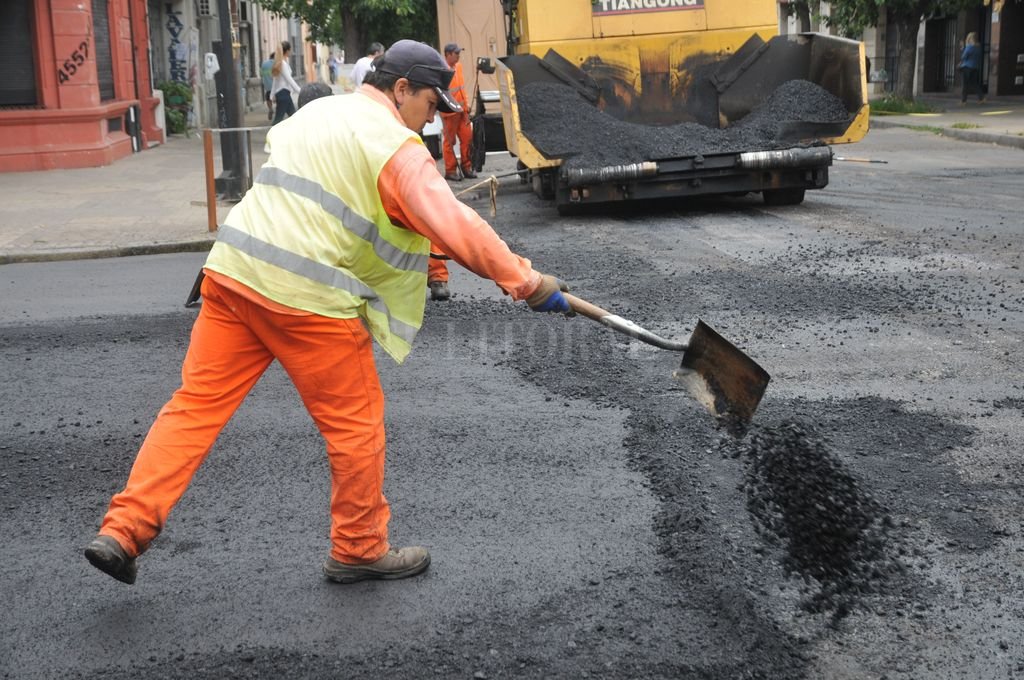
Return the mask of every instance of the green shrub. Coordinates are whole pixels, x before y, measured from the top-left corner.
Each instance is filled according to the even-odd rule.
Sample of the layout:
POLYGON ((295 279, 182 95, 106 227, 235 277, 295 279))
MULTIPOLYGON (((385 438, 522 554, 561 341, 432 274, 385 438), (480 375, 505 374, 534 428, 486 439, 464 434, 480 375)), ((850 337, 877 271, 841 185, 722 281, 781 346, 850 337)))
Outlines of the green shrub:
POLYGON ((176 81, 164 81, 157 84, 156 88, 164 92, 165 105, 178 106, 190 105, 192 101, 193 95, 191 87, 187 83, 176 81))
POLYGON ((187 126, 187 114, 190 109, 193 96, 192 89, 187 83, 176 81, 164 81, 157 84, 156 89, 162 90, 164 94, 165 110, 165 126, 168 132, 174 134, 180 134, 186 132, 187 126))
POLYGON ((165 108, 165 114, 166 128, 169 133, 176 134, 181 134, 186 132, 187 126, 185 113, 177 109, 171 108, 165 108))

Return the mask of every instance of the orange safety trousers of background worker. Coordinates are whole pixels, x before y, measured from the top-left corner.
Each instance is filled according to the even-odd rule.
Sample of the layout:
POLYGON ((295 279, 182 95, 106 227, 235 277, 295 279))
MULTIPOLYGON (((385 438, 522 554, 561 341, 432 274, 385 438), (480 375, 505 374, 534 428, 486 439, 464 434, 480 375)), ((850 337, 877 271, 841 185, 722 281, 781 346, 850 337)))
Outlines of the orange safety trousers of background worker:
POLYGON ((428 282, 440 281, 446 283, 449 279, 449 272, 447 266, 447 258, 431 243, 430 256, 428 260, 428 282))
POLYGON ((443 155, 446 175, 455 176, 458 171, 457 165, 466 171, 471 170, 472 166, 470 152, 473 134, 468 112, 464 111, 460 113, 442 113, 443 135, 443 155), (454 147, 457 138, 460 149, 460 162, 456 159, 454 147))
POLYGON ((379 559, 389 550, 387 530, 391 510, 382 492, 385 460, 384 400, 374 360, 370 335, 359 318, 339 319, 312 314, 275 311, 205 277, 202 289, 203 302, 182 368, 182 385, 159 413, 138 454, 124 490, 113 497, 99 533, 114 537, 132 557, 144 551, 164 526, 171 508, 177 503, 220 432, 275 357, 285 369, 326 442, 332 479, 330 501, 332 558, 345 563, 367 563, 379 559))

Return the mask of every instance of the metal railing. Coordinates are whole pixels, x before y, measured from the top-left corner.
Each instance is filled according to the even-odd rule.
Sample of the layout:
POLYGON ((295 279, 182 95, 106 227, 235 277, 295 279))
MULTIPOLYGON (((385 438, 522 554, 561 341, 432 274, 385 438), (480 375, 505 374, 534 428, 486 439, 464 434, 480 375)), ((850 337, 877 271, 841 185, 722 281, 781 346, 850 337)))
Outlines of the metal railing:
POLYGON ((885 58, 885 65, 884 69, 887 75, 884 88, 887 93, 892 93, 896 91, 899 77, 899 55, 887 56, 885 58))

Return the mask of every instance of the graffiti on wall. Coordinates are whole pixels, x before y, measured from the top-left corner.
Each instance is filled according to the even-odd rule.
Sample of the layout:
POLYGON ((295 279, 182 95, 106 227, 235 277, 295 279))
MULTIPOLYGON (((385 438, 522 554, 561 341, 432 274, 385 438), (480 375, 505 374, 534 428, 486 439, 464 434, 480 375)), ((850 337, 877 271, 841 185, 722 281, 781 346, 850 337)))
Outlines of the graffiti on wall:
POLYGON ((188 45, 182 41, 182 35, 185 31, 185 26, 181 20, 182 12, 175 9, 172 3, 167 3, 165 7, 167 19, 166 26, 170 39, 168 43, 169 73, 171 81, 188 82, 188 45))

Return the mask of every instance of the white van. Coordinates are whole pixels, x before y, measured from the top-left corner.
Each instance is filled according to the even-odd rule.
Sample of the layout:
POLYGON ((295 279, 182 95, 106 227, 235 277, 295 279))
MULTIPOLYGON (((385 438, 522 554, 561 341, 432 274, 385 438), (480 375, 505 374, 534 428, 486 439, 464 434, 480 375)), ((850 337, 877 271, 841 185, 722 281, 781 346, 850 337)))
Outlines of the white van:
POLYGON ((440 159, 442 156, 442 132, 443 128, 440 114, 436 113, 434 119, 426 124, 420 135, 434 159, 440 159))

